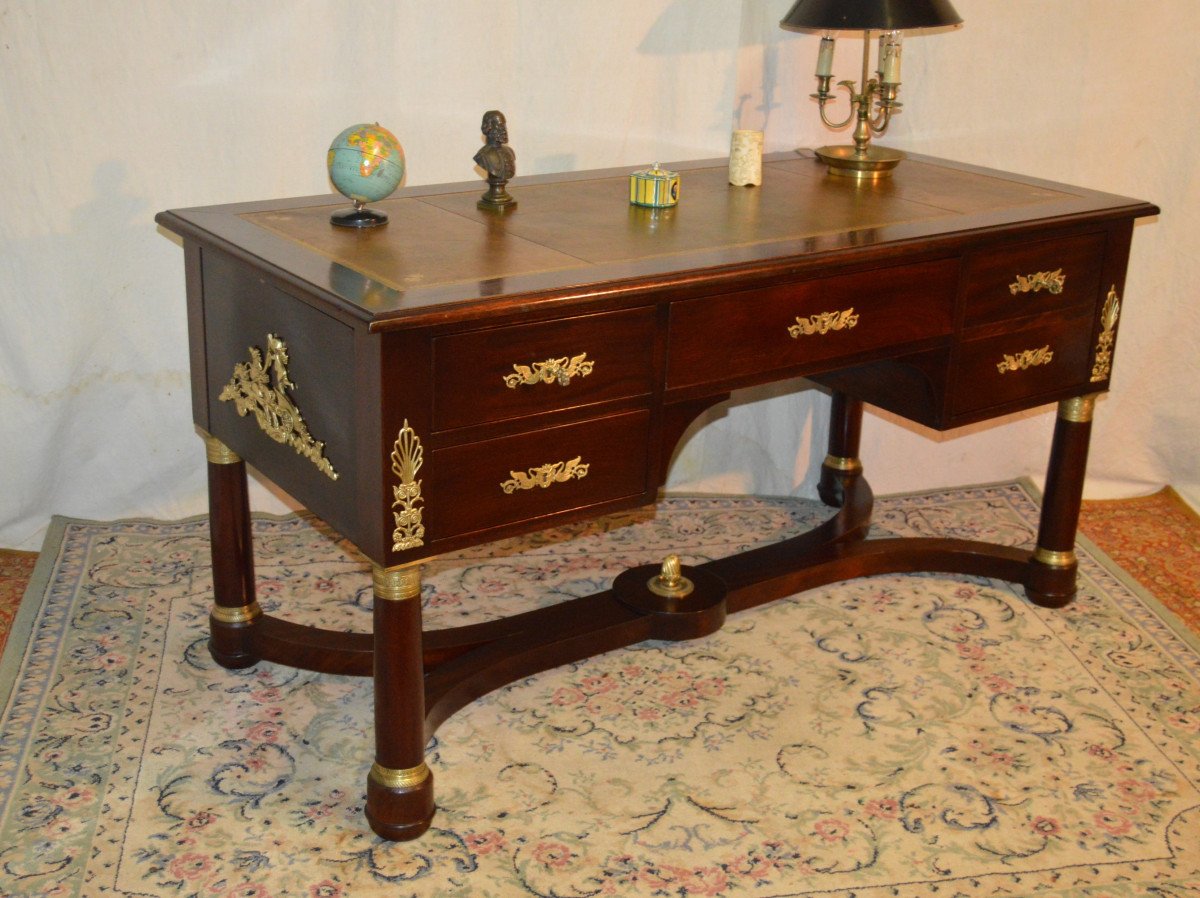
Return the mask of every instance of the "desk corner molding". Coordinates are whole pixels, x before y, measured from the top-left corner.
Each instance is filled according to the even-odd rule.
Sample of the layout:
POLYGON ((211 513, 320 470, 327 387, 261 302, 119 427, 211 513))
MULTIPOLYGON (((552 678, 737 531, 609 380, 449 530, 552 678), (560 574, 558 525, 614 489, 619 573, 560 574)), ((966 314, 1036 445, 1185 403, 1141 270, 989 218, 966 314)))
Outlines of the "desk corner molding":
POLYGON ((266 337, 267 350, 265 354, 256 346, 249 347, 250 361, 235 364, 232 377, 219 394, 218 400, 234 402, 238 415, 243 417, 252 412, 261 430, 275 442, 292 446, 297 453, 307 458, 323 473, 335 482, 339 476, 324 454, 325 443, 312 437, 297 407, 286 393, 295 386, 288 374, 289 355, 286 344, 276 334, 268 333, 266 337))

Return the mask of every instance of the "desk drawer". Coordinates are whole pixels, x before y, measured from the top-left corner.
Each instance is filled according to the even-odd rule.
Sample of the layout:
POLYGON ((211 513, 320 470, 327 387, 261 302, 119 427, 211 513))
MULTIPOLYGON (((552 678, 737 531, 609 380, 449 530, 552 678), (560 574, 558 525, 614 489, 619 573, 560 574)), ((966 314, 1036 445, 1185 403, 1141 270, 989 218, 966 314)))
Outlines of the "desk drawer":
POLYGON ((531 324, 489 329, 440 337, 434 341, 435 393, 433 411, 435 429, 440 431, 592 404, 608 400, 647 395, 651 392, 655 314, 650 307, 531 324))
POLYGON ((1064 238, 1024 242, 1007 247, 993 248, 970 255, 967 260, 964 281, 966 312, 965 322, 968 326, 1064 309, 1078 305, 1094 303, 1099 289, 1105 237, 1098 233, 1064 238))
POLYGON ((449 479, 432 482, 426 515, 433 535, 439 539, 587 507, 642 494, 646 489, 646 466, 649 412, 644 410, 438 450, 430 460, 430 471, 444 472, 449 479))
POLYGON ((951 259, 816 279, 759 290, 677 302, 672 305, 668 351, 668 387, 673 388, 752 377, 766 380, 778 372, 806 367, 813 371, 829 369, 831 360, 947 334, 952 330, 952 307, 959 262, 951 259))
POLYGON ((1086 306, 1047 322, 1012 330, 1002 334, 964 342, 960 348, 951 380, 952 385, 948 405, 951 416, 960 415, 990 407, 1004 405, 1087 382, 1090 372, 1092 308, 1086 306))

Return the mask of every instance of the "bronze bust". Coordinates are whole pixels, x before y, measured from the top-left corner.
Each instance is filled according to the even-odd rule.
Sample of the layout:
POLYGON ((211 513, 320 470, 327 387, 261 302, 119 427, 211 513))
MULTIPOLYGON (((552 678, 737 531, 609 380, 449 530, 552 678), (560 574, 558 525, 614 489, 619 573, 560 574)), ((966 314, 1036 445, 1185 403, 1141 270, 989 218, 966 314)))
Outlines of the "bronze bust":
POLYGON ((508 136, 505 116, 499 110, 490 110, 483 115, 481 128, 487 144, 474 155, 474 161, 486 172, 489 189, 483 195, 478 204, 481 208, 506 209, 515 206, 516 202, 505 189, 508 180, 516 173, 515 152, 507 146, 508 136))

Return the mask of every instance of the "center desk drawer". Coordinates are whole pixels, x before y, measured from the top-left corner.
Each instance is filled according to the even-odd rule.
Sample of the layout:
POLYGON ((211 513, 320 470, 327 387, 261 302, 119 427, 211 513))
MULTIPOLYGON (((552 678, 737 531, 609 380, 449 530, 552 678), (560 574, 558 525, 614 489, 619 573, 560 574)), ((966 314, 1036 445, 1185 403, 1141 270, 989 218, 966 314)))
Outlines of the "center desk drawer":
POLYGON ((440 472, 430 486, 426 516, 434 538, 445 538, 641 495, 648 489, 646 467, 649 411, 643 410, 437 450, 431 459, 428 470, 440 472))
POLYGON ((753 291, 675 302, 671 309, 668 356, 667 387, 675 388, 763 375, 809 365, 812 371, 831 366, 818 364, 888 346, 899 345, 950 333, 958 267, 957 259, 946 259, 786 284, 753 291))
POLYGON ((654 308, 642 308, 580 316, 565 319, 489 329, 440 337, 434 342, 435 397, 433 411, 435 429, 440 431, 649 394, 652 386, 652 351, 655 321, 654 308))

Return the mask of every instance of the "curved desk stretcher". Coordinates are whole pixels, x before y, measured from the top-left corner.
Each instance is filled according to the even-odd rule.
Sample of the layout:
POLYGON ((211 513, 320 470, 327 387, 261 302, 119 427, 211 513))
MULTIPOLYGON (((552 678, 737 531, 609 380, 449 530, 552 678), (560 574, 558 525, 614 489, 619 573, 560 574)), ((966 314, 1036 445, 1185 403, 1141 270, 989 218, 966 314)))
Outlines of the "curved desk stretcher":
POLYGON ((790 153, 766 157, 761 188, 730 187, 723 160, 683 165, 681 204, 666 211, 629 206, 626 170, 516 180, 519 207, 502 215, 476 208, 480 184, 411 188, 377 205, 391 217, 388 226, 364 232, 332 227, 328 216, 344 200, 322 197, 165 212, 157 220, 184 241, 194 418, 207 443, 215 601, 211 613, 211 652, 220 665, 239 669, 263 659, 308 669, 374 677, 376 755, 367 782, 367 820, 385 839, 414 839, 430 825, 435 799, 423 748, 439 724, 475 697, 532 673, 646 639, 689 639, 717 630, 728 614, 831 581, 885 572, 926 570, 992 576, 1022 584, 1031 600, 1050 607, 1068 603, 1075 590, 1074 540, 1095 395, 1109 387, 1133 222, 1158 211, 1148 203, 917 156, 903 163, 890 181, 865 186, 826 176, 817 160, 790 153), (422 633, 419 562, 442 552, 655 501, 676 443, 695 416, 739 387, 807 377, 833 392, 831 432, 819 493, 839 513, 812 533, 696 567, 634 568, 597 595, 490 623, 422 633), (857 454, 864 401, 939 430, 1058 402, 1042 520, 1034 551, 950 539, 866 539, 872 502, 857 454), (244 462, 251 464, 355 543, 374 563, 374 633, 349 634, 304 627, 262 613, 256 599, 244 462))

